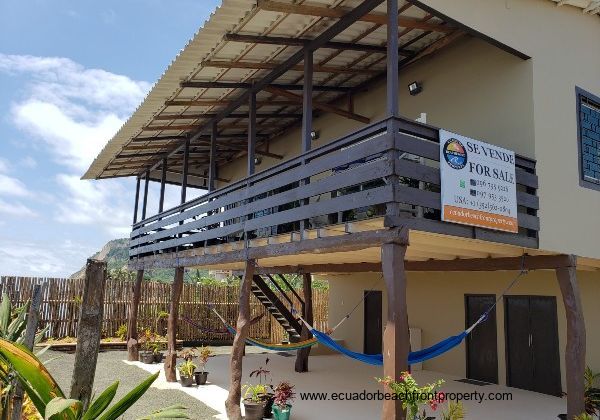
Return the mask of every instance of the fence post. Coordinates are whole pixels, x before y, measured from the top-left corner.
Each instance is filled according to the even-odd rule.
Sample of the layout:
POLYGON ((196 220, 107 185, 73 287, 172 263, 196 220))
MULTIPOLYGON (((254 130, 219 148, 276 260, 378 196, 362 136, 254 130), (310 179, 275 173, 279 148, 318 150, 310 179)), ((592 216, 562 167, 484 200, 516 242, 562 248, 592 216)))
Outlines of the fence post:
POLYGON ((167 338, 167 353, 164 364, 165 375, 168 382, 177 382, 176 369, 177 353, 176 346, 177 324, 178 320, 179 302, 183 286, 184 270, 184 266, 176 268, 174 280, 171 291, 171 300, 169 308, 169 312, 167 338))
MULTIPOLYGON (((39 318, 39 309, 41 304, 42 292, 42 286, 38 284, 32 287, 32 298, 27 317, 27 323, 23 341, 23 345, 32 351, 33 349, 39 318)), ((21 416, 23 397, 23 390, 19 381, 15 381, 14 393, 12 399, 12 420, 20 420, 21 416)))
POLYGON ((70 398, 80 400, 85 411, 88 407, 92 393, 102 329, 104 294, 106 279, 106 262, 89 259, 87 260, 83 294, 78 326, 75 362, 71 385, 70 398))
POLYGON ((141 288, 144 275, 144 270, 138 270, 136 279, 133 290, 132 300, 130 303, 130 307, 127 332, 127 341, 128 361, 135 361, 139 360, 138 336, 137 323, 138 311, 141 294, 141 288))

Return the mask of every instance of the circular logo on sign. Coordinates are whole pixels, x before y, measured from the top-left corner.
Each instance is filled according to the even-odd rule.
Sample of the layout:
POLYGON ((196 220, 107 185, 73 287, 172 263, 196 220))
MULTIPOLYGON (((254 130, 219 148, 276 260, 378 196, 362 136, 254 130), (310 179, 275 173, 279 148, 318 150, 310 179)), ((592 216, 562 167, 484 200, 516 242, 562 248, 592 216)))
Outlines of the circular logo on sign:
POLYGON ((467 153, 465 148, 462 143, 458 140, 454 138, 450 138, 444 145, 443 150, 443 154, 445 159, 449 166, 453 168, 458 170, 462 169, 466 166, 467 162, 467 153))

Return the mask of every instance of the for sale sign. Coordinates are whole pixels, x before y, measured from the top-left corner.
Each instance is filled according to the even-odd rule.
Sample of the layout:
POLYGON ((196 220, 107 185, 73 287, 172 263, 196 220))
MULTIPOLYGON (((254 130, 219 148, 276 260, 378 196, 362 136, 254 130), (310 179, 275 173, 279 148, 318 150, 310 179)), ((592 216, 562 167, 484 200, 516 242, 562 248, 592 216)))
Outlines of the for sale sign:
POLYGON ((440 158, 442 221, 457 223, 510 232, 518 232, 515 169, 515 155, 513 151, 440 129, 440 158))

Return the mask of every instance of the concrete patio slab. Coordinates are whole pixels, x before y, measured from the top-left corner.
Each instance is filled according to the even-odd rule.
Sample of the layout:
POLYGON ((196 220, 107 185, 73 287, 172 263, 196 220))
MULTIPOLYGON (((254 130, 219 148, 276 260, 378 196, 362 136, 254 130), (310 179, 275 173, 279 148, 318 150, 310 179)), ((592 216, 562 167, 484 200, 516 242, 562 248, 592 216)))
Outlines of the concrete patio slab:
MULTIPOLYGON (((375 419, 380 417, 381 401, 367 399, 369 394, 384 390, 374 378, 382 376, 382 368, 360 363, 339 355, 325 355, 310 358, 310 372, 301 374, 294 372, 295 353, 265 353, 263 354, 248 354, 244 359, 243 383, 250 382, 249 372, 261 366, 265 366, 266 359, 269 358, 267 369, 271 371, 273 385, 282 380, 287 380, 296 385, 297 397, 293 404, 292 415, 295 420, 338 418, 354 420, 375 419), (300 393, 341 393, 340 398, 346 398, 358 393, 362 399, 356 401, 302 400, 300 393)), ((441 379, 446 380, 441 390, 447 393, 459 393, 479 398, 483 395, 484 401, 463 401, 467 414, 466 419, 508 420, 556 419, 558 414, 566 412, 566 400, 538 393, 496 385, 475 385, 456 381, 460 378, 429 371, 418 371, 413 374, 420 385, 441 379), (509 394, 511 400, 495 401, 489 398, 499 398, 509 394)), ((197 399, 219 413, 211 418, 226 419, 224 403, 226 398, 229 381, 229 355, 218 355, 210 359, 207 369, 210 373, 208 385, 183 388, 177 383, 167 383, 162 374, 153 386, 162 389, 177 389, 197 399)), ((162 365, 145 365, 138 362, 125 362, 137 366, 149 372, 155 372, 162 369, 162 365)), ((428 410, 428 414, 435 416, 435 412, 428 410)))

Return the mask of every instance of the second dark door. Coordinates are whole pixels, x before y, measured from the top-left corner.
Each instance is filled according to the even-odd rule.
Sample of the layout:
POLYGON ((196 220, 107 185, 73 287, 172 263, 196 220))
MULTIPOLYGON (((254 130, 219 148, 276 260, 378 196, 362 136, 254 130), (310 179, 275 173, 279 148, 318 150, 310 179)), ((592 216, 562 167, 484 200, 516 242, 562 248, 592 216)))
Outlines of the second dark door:
POLYGON ((556 298, 548 296, 505 296, 505 316, 507 367, 507 385, 515 387, 557 396, 561 395, 561 381, 556 302, 556 298))
MULTIPOLYGON (((490 383, 498 383, 498 362, 496 312, 494 308, 489 315, 487 321, 480 324, 467 336, 466 343, 467 378, 490 383)), ((495 295, 465 295, 465 315, 467 328, 475 323, 485 311, 493 305, 496 299, 495 295)))
POLYGON ((364 303, 364 354, 382 354, 382 291, 364 291, 365 296, 364 303))

